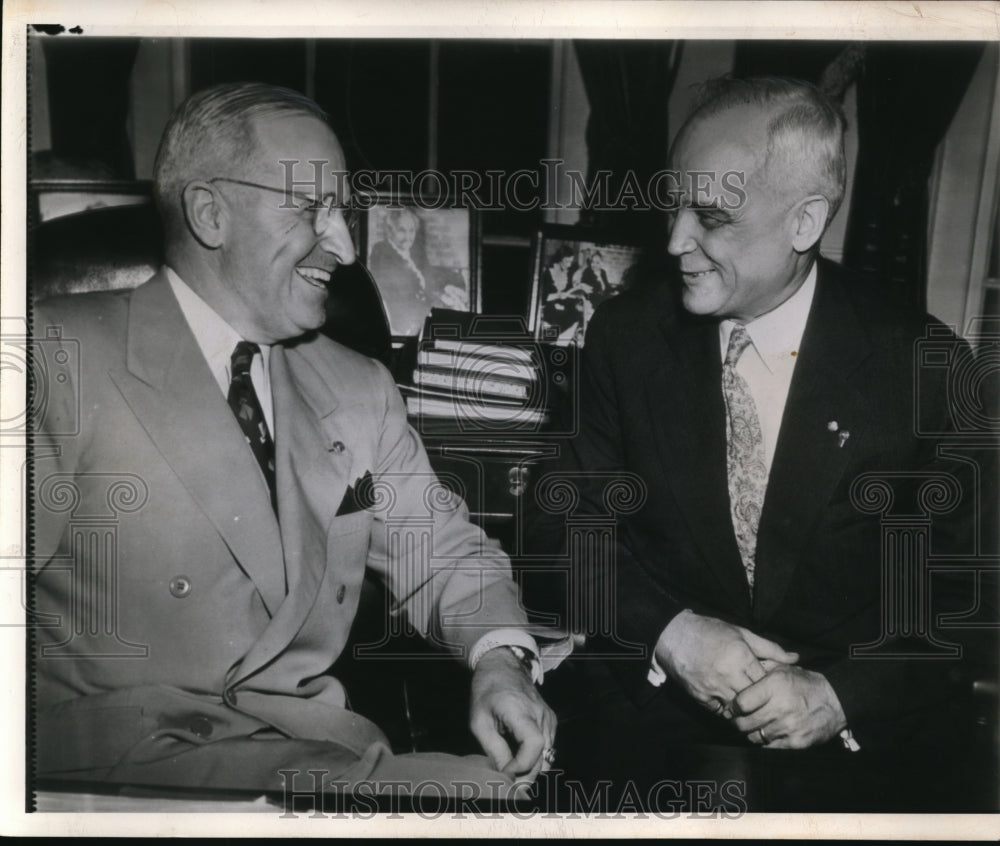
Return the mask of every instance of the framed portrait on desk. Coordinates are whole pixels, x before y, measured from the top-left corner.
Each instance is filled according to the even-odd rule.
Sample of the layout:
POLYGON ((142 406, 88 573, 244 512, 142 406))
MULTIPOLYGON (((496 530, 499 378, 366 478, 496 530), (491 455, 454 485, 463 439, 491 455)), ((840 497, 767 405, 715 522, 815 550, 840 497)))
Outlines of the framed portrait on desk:
POLYGON ((558 345, 583 346, 587 325, 597 305, 629 287, 640 255, 640 248, 635 245, 611 242, 598 233, 571 226, 551 225, 542 228, 536 235, 529 323, 537 338, 558 345))
POLYGON ((439 198, 429 201, 413 198, 402 199, 380 195, 370 207, 361 211, 359 255, 374 279, 384 302, 393 338, 416 337, 432 307, 474 312, 481 309, 478 260, 478 220, 474 211, 467 208, 448 208, 439 198))

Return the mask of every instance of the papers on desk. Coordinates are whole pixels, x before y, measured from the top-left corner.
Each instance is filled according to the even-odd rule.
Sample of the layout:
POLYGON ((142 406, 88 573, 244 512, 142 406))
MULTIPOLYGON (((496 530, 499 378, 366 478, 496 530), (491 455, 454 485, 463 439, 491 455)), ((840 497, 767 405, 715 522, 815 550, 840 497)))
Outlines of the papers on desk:
POLYGON ((542 373, 544 364, 540 347, 525 331, 485 332, 484 317, 433 309, 421 337, 411 384, 401 386, 409 415, 424 420, 451 421, 458 423, 486 423, 492 428, 519 430, 535 430, 548 419, 548 399, 542 373))
POLYGON ((486 422, 513 427, 526 426, 536 427, 548 418, 545 409, 533 408, 527 401, 511 402, 496 398, 489 398, 418 386, 399 386, 405 399, 409 416, 425 418, 437 418, 462 422, 486 422))

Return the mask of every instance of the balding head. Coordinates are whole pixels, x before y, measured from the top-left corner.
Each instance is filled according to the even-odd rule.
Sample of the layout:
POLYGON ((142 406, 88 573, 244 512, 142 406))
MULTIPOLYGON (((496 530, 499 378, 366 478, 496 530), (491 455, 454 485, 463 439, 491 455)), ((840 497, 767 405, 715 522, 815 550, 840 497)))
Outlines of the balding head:
POLYGON ((154 165, 154 193, 167 230, 168 240, 183 224, 182 193, 185 185, 194 180, 211 178, 249 167, 258 151, 255 123, 261 119, 285 115, 304 115, 326 120, 326 115, 312 100, 293 90, 260 83, 230 83, 211 87, 196 93, 175 110, 164 131, 154 165))
POLYGON ((756 151, 756 172, 767 184, 797 197, 815 194, 823 196, 829 204, 828 221, 832 220, 842 201, 846 182, 846 159, 844 151, 845 121, 838 107, 813 86, 803 81, 766 77, 744 79, 723 78, 709 81, 703 85, 694 109, 675 141, 675 146, 701 122, 725 112, 743 113, 746 134, 739 140, 756 151))

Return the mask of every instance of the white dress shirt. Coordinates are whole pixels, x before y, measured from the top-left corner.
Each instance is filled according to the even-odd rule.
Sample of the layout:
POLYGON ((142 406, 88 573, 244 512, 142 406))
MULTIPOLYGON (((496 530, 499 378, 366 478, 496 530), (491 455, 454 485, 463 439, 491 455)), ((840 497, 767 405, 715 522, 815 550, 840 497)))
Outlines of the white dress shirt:
MULTIPOLYGON (((228 398, 231 376, 231 357, 238 342, 245 340, 167 265, 165 271, 170 285, 186 320, 204 357, 224 396, 228 398)), ((269 373, 270 345, 259 344, 260 355, 255 355, 251 364, 250 376, 272 438, 275 440, 274 415, 269 373)))
MULTIPOLYGON (((784 410, 805 327, 815 290, 817 270, 815 264, 805 281, 791 297, 773 310, 744 325, 751 342, 737 361, 736 370, 745 380, 755 404, 763 436, 766 469, 770 472, 784 410)), ((720 350, 723 361, 736 320, 724 320, 719 325, 720 350)))

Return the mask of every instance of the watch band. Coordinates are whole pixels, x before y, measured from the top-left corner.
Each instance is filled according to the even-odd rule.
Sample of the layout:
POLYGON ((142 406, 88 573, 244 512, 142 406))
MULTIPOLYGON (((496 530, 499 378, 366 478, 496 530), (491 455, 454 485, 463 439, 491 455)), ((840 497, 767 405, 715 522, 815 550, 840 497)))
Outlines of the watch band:
POLYGON ((474 671, 481 657, 494 649, 504 648, 511 651, 531 678, 533 683, 540 684, 543 678, 543 671, 540 659, 530 650, 517 644, 499 643, 487 636, 479 642, 470 659, 470 666, 474 671))
POLYGON ((542 671, 539 657, 523 647, 516 645, 506 645, 506 647, 514 654, 530 677, 533 683, 537 684, 541 682, 542 676, 542 671))

